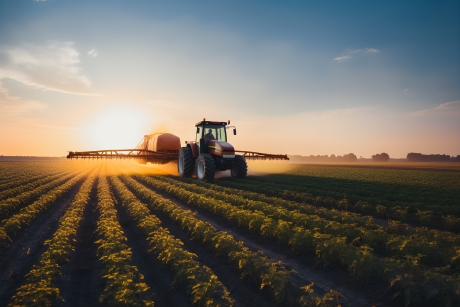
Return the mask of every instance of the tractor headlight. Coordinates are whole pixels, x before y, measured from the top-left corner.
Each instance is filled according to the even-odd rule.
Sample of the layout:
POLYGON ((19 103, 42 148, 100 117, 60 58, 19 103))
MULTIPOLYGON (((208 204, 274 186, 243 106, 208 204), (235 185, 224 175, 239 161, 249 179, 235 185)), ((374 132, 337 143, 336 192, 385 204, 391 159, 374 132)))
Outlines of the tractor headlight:
POLYGON ((223 158, 235 158, 235 155, 225 155, 224 153, 223 158))

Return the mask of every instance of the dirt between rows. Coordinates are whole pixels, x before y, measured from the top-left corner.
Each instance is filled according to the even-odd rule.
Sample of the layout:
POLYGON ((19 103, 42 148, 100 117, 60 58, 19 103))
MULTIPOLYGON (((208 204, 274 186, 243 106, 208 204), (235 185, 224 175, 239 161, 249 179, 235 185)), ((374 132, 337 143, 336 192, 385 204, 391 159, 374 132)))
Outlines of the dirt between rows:
MULTIPOLYGON (((237 240, 242 242, 253 251, 263 251, 265 255, 274 261, 281 261, 287 269, 298 272, 292 276, 292 280, 298 287, 314 283, 315 294, 321 296, 333 289, 339 292, 343 295, 341 302, 342 306, 356 307, 379 306, 391 306, 392 304, 388 297, 385 297, 385 290, 376 285, 370 284, 364 285, 358 284, 352 280, 344 270, 325 267, 318 262, 314 254, 300 256, 293 253, 288 247, 278 244, 255 233, 249 230, 238 227, 224 219, 214 215, 205 210, 199 208, 185 203, 178 199, 162 191, 146 185, 149 189, 170 200, 177 205, 184 209, 188 209, 194 212, 196 217, 211 224, 219 231, 224 231, 229 233, 237 240)), ((175 227, 168 225, 173 231, 175 227)), ((155 212, 155 214, 162 215, 155 212)))
POLYGON ((34 264, 38 263, 40 257, 47 247, 43 244, 45 240, 50 239, 56 230, 58 226, 59 219, 67 209, 83 183, 83 177, 68 193, 53 203, 49 210, 41 215, 28 227, 14 238, 10 246, 0 255, 0 306, 6 306, 9 301, 16 292, 17 289, 26 281, 25 276, 30 270, 34 264))

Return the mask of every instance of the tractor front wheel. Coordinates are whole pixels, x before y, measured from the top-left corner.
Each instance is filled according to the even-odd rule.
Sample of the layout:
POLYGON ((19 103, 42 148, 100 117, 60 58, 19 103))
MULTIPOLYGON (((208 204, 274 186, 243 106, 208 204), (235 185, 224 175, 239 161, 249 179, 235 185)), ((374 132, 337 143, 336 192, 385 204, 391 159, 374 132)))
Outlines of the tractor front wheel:
POLYGON ((209 154, 203 153, 197 158, 196 163, 196 171, 197 179, 201 181, 205 180, 207 181, 211 181, 214 179, 215 171, 215 163, 213 157, 209 154))
POLYGON ((194 158, 193 158, 191 149, 187 147, 182 147, 179 152, 178 157, 178 172, 180 177, 191 177, 193 173, 195 164, 194 158))
POLYGON ((246 177, 247 173, 247 169, 248 169, 246 161, 244 157, 240 155, 235 155, 235 157, 232 164, 231 175, 232 177, 237 178, 242 178, 246 177))

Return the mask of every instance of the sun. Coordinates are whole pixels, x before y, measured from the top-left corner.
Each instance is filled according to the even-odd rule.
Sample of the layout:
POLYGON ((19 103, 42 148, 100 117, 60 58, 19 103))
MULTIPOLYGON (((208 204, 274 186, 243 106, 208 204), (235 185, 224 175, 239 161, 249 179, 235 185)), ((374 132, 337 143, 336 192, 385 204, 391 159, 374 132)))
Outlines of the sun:
POLYGON ((91 147, 96 150, 109 149, 133 149, 148 131, 148 126, 152 126, 148 122, 147 115, 141 110, 129 107, 114 107, 102 110, 95 115, 88 130, 89 135, 87 137, 91 143, 91 147))

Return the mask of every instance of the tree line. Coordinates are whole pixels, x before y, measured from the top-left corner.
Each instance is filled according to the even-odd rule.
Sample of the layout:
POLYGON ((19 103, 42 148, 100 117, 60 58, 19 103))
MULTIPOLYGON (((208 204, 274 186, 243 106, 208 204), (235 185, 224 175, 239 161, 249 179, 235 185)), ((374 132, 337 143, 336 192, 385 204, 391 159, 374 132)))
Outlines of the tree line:
POLYGON ((456 157, 444 154, 433 154, 427 155, 419 153, 414 153, 412 152, 407 154, 407 160, 413 162, 460 162, 460 155, 457 155, 456 157))
POLYGON ((348 154, 340 155, 336 156, 335 154, 330 155, 332 156, 324 155, 314 155, 306 156, 296 155, 290 156, 291 161, 296 162, 355 162, 359 159, 357 157, 354 153, 350 153, 348 154))
MULTIPOLYGON (((335 154, 329 155, 312 155, 308 156, 294 155, 290 156, 291 162, 357 162, 358 160, 357 156, 353 152, 348 154, 340 155, 336 156, 335 154)), ((419 153, 411 153, 413 152, 407 154, 407 161, 412 162, 460 162, 460 155, 454 156, 447 155, 443 154, 433 154, 427 155, 419 153)), ((388 153, 383 152, 383 153, 372 155, 371 159, 365 159, 361 157, 360 158, 361 161, 367 160, 371 160, 374 162, 387 162, 391 159, 388 153)))

